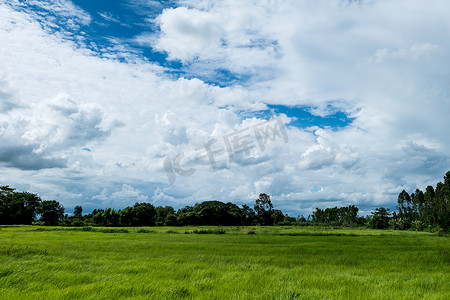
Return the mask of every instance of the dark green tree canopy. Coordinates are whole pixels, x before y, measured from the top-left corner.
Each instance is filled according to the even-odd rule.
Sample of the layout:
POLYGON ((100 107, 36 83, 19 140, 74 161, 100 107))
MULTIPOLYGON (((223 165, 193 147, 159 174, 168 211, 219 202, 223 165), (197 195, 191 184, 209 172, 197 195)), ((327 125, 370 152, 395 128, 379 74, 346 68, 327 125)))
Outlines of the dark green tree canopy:
POLYGON ((11 188, 8 186, 0 186, 0 224, 31 224, 35 218, 37 210, 41 203, 41 198, 35 194, 27 192, 15 192, 15 189, 11 188))
POLYGON ((41 221, 46 225, 52 225, 50 226, 58 225, 60 221, 62 221, 64 217, 64 207, 58 202, 54 200, 49 200, 47 201, 42 201, 41 205, 39 206, 37 211, 41 216, 41 221))

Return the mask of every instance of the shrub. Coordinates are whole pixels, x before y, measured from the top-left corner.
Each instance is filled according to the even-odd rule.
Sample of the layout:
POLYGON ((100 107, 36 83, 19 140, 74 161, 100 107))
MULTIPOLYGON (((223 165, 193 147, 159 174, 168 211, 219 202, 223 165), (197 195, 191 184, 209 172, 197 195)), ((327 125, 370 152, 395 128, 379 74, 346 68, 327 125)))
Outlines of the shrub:
MULTIPOLYGON (((393 229, 400 230, 405 230, 410 228, 411 226, 411 225, 406 219, 402 218, 398 218, 394 219, 391 219, 389 222, 389 227, 393 229)), ((423 230, 423 225, 422 228, 423 230)))
POLYGON ((417 231, 423 231, 424 229, 424 222, 420 220, 416 220, 411 223, 411 229, 417 231))

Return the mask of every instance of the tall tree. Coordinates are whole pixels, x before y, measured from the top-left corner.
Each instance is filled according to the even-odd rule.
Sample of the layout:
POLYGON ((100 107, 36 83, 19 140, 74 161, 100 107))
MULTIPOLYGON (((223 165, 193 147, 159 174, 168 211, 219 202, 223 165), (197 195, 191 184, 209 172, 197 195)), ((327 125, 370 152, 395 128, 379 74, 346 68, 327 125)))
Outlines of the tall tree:
POLYGON ((398 216, 401 218, 406 218, 410 217, 408 216, 409 208, 408 210, 409 205, 411 202, 411 198, 409 194, 404 190, 402 190, 398 197, 398 207, 397 207, 399 212, 398 216))
POLYGON ((424 208, 423 219, 426 224, 433 226, 437 223, 436 222, 434 211, 434 209, 435 203, 434 205, 435 197, 435 192, 433 186, 428 186, 424 194, 424 208))
POLYGON ((77 218, 82 218, 82 213, 83 209, 82 206, 75 206, 74 211, 74 217, 77 218))
POLYGON ((416 189, 415 193, 413 195, 412 199, 414 211, 413 214, 413 219, 415 220, 419 220, 423 218, 424 209, 425 199, 424 193, 419 189, 416 189))
POLYGON ((242 204, 243 221, 243 225, 254 225, 256 220, 256 218, 255 211, 249 206, 245 204, 243 206, 242 204))
POLYGON ((257 214, 257 218, 260 225, 273 225, 273 220, 272 216, 273 210, 273 206, 271 201, 270 196, 264 193, 260 193, 259 198, 255 200, 254 210, 255 210, 257 214))

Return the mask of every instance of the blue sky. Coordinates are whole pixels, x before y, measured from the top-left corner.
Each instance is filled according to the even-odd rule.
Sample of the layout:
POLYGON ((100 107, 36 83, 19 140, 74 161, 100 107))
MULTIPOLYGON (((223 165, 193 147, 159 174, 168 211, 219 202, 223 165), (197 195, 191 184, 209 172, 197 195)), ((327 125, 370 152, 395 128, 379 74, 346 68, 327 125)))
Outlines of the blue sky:
POLYGON ((86 28, 83 28, 90 40, 104 47, 112 46, 116 42, 120 42, 137 51, 141 55, 150 61, 174 69, 181 70, 181 64, 166 59, 167 55, 163 52, 156 51, 150 47, 142 46, 133 41, 134 37, 144 32, 148 32, 152 33, 158 30, 157 26, 153 25, 149 22, 152 18, 156 18, 165 8, 175 7, 176 3, 173 1, 110 1, 86 1, 74 1, 80 8, 89 13, 93 20, 86 28))
POLYGON ((252 204, 260 192, 270 194, 276 207, 293 215, 310 214, 315 207, 358 205, 364 215, 380 205, 394 208, 397 195, 403 189, 410 191, 437 183, 450 168, 450 139, 445 129, 449 124, 450 106, 448 80, 450 30, 445 12, 450 8, 447 1, 366 1, 235 1, 166 1, 144 0, 93 1, 48 0, 0 1, 0 183, 38 193, 44 198, 61 201, 69 213, 76 204, 88 210, 103 207, 121 208, 139 201, 178 207, 206 200, 252 204))

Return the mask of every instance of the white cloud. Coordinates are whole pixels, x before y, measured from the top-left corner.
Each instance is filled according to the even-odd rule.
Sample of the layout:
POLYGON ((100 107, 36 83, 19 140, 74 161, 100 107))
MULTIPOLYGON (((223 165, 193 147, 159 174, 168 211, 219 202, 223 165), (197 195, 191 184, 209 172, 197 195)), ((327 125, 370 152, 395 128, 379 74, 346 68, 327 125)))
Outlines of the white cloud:
POLYGON ((439 46, 434 44, 428 43, 422 43, 418 44, 414 44, 409 48, 402 48, 398 50, 394 51, 390 51, 389 49, 385 48, 377 50, 371 59, 371 61, 378 63, 383 62, 388 59, 413 59, 415 60, 424 57, 430 56, 439 52, 440 48, 439 46))
POLYGON ((92 199, 96 200, 100 200, 103 206, 108 207, 117 207, 124 208, 127 206, 131 206, 137 202, 144 202, 148 201, 148 196, 142 194, 142 192, 138 190, 127 184, 123 184, 120 191, 113 192, 109 194, 108 193, 107 189, 103 189, 100 194, 92 197, 92 199))
POLYGON ((265 24, 274 20, 268 12, 279 10, 276 6, 272 6, 268 3, 259 2, 243 3, 235 1, 212 4, 205 4, 201 2, 189 3, 189 7, 180 7, 164 10, 155 22, 161 29, 160 37, 156 40, 147 34, 141 35, 137 37, 138 42, 142 43, 146 40, 158 50, 167 52, 170 59, 179 60, 206 76, 213 76, 213 69, 224 69, 239 73, 251 73, 255 76, 259 74, 258 69, 267 67, 276 62, 275 58, 279 55, 277 46, 275 42, 275 36, 271 37, 274 32, 265 24))
POLYGON ((168 51, 170 57, 174 59, 191 60, 203 52, 214 52, 218 50, 220 42, 220 33, 218 25, 213 16, 206 12, 195 9, 189 9, 182 7, 174 9, 166 9, 160 17, 162 35, 156 46, 159 49, 168 51))
POLYGON ((300 168, 308 170, 316 170, 335 165, 347 169, 354 167, 360 161, 358 152, 352 149, 348 146, 346 146, 341 143, 337 143, 333 138, 333 132, 328 132, 322 129, 318 129, 313 132, 316 137, 316 143, 309 147, 301 156, 299 164, 300 168))
POLYGON ((1 1, 3 5, 8 5, 16 10, 27 12, 28 15, 34 19, 39 20, 41 24, 45 29, 49 30, 57 28, 63 25, 72 30, 79 30, 81 26, 89 25, 92 19, 90 15, 79 7, 69 0, 35 0, 26 2, 17 0, 12 0, 10 1, 1 1))
POLYGON ((98 13, 104 20, 108 22, 121 23, 119 19, 115 17, 114 16, 112 13, 108 12, 98 12, 98 13))

